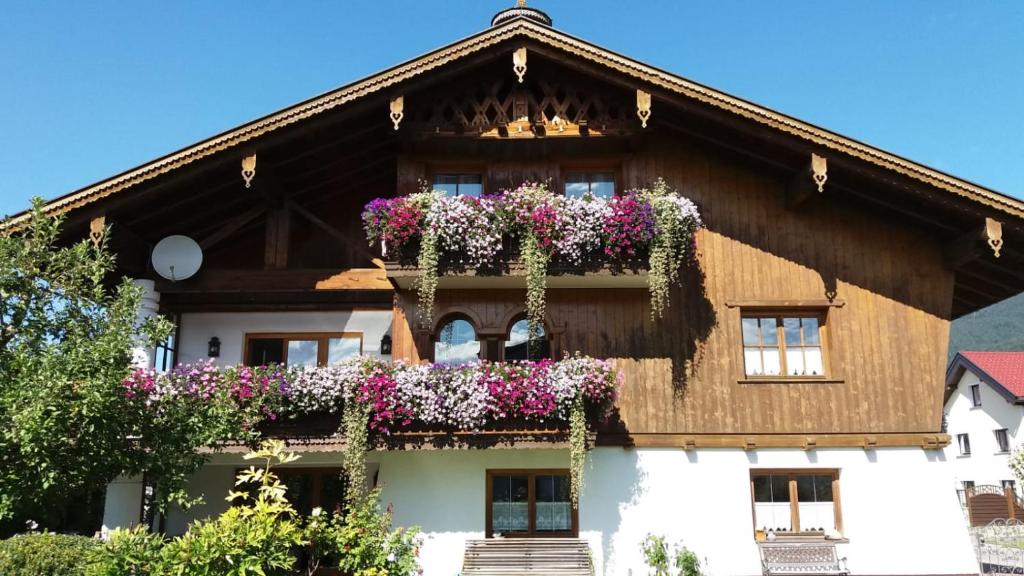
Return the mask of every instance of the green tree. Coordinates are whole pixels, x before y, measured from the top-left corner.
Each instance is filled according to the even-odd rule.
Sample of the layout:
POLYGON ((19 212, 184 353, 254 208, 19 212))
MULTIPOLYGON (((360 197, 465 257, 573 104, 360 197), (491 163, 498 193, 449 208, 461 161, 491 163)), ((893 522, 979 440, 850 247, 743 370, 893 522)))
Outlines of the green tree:
POLYGON ((61 246, 59 234, 62 219, 43 215, 40 199, 34 199, 30 222, 24 230, 0 237, 0 449, 0 518, 32 518, 44 524, 60 521, 52 516, 71 500, 96 490, 121 474, 140 471, 140 451, 136 434, 143 416, 126 398, 121 383, 131 368, 133 346, 140 342, 151 343, 167 335, 169 327, 163 320, 136 321, 142 291, 127 279, 111 285, 115 261, 104 240, 95 245, 87 239, 61 246))

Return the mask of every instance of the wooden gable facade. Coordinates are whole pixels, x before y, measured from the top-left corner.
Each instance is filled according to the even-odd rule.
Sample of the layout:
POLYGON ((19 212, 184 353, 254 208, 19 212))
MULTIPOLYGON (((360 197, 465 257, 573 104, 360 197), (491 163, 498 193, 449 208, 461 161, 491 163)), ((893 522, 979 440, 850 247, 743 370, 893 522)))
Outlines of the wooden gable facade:
MULTIPOLYGON (((66 216, 68 237, 87 235, 91 222, 106 223, 123 275, 156 279, 164 313, 393 309, 394 359, 429 360, 433 327, 417 324, 416 294, 390 273, 379 248, 366 245, 359 212, 373 198, 409 194, 438 173, 479 173, 486 192, 544 180, 559 191, 569 173, 594 169, 613 174, 617 191, 664 180, 697 203, 706 226, 697 236, 697 261, 684 272, 663 320, 651 320, 647 291, 636 279, 583 277, 549 290, 547 329, 556 353, 576 352, 615 360, 626 376, 615 417, 600 433, 598 443, 704 447, 941 445, 942 378, 951 319, 1024 290, 1024 203, 633 61, 526 19, 513 19, 451 46, 265 118, 52 202, 46 209, 66 216), (816 314, 822 321, 827 374, 812 381, 746 377, 741 316, 795 312, 816 314), (205 250, 204 267, 194 278, 178 282, 159 280, 148 265, 151 246, 170 233, 194 237, 205 250)), ((509 277, 503 282, 469 280, 438 291, 434 318, 460 313, 473 319, 484 348, 496 348, 526 304, 521 282, 509 277)), ((25 218, 17 215, 3 225, 15 232, 25 218)))

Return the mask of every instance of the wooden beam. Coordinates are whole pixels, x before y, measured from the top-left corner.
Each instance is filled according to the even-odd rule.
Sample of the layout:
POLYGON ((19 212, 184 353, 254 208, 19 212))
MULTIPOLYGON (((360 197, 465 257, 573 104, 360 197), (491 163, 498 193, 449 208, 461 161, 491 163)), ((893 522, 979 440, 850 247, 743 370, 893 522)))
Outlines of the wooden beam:
POLYGON ((263 204, 253 207, 249 210, 239 215, 230 221, 225 223, 221 224, 217 230, 199 241, 201 248, 206 250, 231 236, 237 232, 243 227, 266 211, 266 207, 263 204))
POLYGON ((238 270, 216 269, 202 269, 192 278, 175 282, 157 279, 157 290, 164 294, 197 293, 234 293, 289 292, 301 291, 310 292, 337 290, 376 290, 389 292, 393 290, 384 270, 380 268, 354 268, 346 269, 238 270))
POLYGON ((785 202, 787 209, 796 209, 810 199, 821 195, 824 191, 824 186, 827 179, 827 159, 811 152, 809 163, 793 177, 786 191, 786 198, 785 202))
POLYGON ((981 258, 986 257, 991 253, 991 257, 1000 258, 1003 246, 1002 223, 992 218, 987 217, 982 225, 964 234, 946 245, 944 249, 945 263, 947 267, 954 270, 968 263, 981 258))
POLYGON ((267 216, 265 232, 264 265, 265 269, 287 269, 290 235, 290 222, 291 218, 290 211, 286 204, 269 210, 267 216))
POLYGON ((319 227, 344 245, 351 248, 371 261, 376 257, 366 248, 366 242, 357 240, 333 226, 324 221, 314 214, 301 206, 293 202, 286 201, 286 207, 296 212, 315 225, 319 227))
POLYGON ((313 292, 281 292, 229 293, 225 292, 207 293, 179 293, 161 294, 161 312, 232 312, 287 311, 318 311, 364 309, 391 310, 393 302, 393 295, 392 291, 374 290, 325 290, 313 292))

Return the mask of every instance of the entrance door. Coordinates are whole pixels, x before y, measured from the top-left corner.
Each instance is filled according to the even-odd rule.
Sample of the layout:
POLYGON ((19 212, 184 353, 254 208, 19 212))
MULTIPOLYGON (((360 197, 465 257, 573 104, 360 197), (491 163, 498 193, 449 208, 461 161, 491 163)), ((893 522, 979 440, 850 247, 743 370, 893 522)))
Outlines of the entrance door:
POLYGON ((486 537, 490 538, 495 536, 510 537, 561 537, 576 536, 578 532, 577 511, 572 508, 570 493, 570 478, 568 470, 488 470, 487 477, 486 537))

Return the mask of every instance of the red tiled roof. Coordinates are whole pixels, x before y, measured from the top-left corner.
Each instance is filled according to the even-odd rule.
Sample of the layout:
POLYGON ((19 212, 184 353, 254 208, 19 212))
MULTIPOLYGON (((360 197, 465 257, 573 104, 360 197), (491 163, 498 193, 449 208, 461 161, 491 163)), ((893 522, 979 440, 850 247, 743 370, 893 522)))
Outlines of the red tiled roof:
POLYGON ((959 353, 980 369, 986 372, 988 376, 1000 384, 1013 394, 1019 397, 1024 396, 1024 351, 1016 352, 991 352, 972 351, 959 353))

